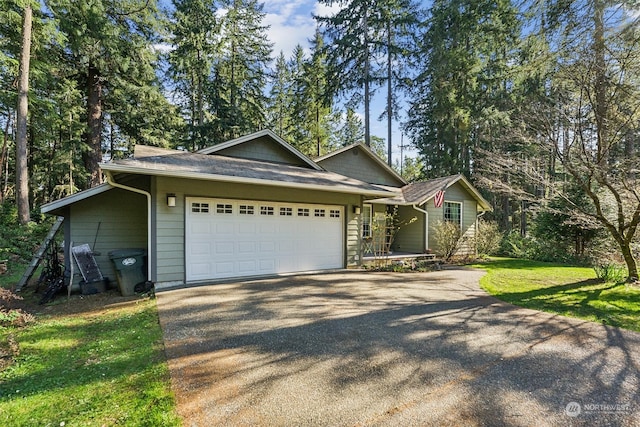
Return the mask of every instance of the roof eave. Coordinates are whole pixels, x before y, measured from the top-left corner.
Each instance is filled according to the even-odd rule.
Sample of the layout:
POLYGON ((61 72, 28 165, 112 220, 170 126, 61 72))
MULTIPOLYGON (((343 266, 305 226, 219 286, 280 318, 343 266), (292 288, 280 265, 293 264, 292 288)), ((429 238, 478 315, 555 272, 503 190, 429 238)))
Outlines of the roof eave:
POLYGON ((113 164, 100 164, 100 166, 105 171, 143 175, 163 176, 170 177, 214 181, 262 185, 266 185, 289 188, 299 188, 307 190, 314 190, 336 192, 351 194, 358 194, 387 197, 393 194, 385 190, 381 190, 354 188, 347 186, 328 186, 316 184, 292 182, 254 178, 215 174, 209 174, 200 172, 180 171, 170 171, 113 164))
POLYGON ((69 205, 102 193, 112 189, 111 185, 105 183, 97 186, 74 194, 55 201, 44 204, 40 208, 41 213, 46 214, 51 214, 69 205))

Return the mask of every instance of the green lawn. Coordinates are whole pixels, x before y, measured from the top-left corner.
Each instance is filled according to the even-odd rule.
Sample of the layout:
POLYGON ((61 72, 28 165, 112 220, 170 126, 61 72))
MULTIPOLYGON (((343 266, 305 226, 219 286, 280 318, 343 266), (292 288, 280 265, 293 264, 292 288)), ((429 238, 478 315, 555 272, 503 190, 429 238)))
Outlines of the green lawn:
POLYGON ((519 306, 602 323, 640 332, 640 289, 625 284, 605 283, 597 280, 593 269, 517 259, 496 258, 484 263, 473 265, 485 270, 489 273, 481 279, 481 287, 498 298, 519 306))
POLYGON ((176 413, 163 346, 155 300, 141 299, 121 305, 82 313, 52 316, 38 315, 36 323, 22 328, 0 327, 0 342, 16 341, 19 349, 15 362, 0 372, 0 426, 107 426, 116 425, 139 426, 176 426, 180 424, 176 413))

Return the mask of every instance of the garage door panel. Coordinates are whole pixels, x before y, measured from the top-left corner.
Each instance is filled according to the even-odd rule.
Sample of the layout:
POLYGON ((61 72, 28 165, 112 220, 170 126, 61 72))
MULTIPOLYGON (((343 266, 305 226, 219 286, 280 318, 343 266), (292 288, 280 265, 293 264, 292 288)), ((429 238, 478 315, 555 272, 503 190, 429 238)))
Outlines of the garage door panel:
POLYGON ((238 262, 238 272, 242 274, 245 273, 253 273, 256 269, 256 262, 252 260, 244 260, 238 262))
POLYGON ((186 251, 187 281, 272 274, 334 268, 343 267, 343 208, 339 206, 287 203, 283 204, 254 201, 245 201, 187 198, 187 221, 186 251), (210 211, 203 212, 201 206, 210 206, 210 211))
POLYGON ((256 246, 255 242, 251 241, 247 241, 245 242, 238 242, 238 253, 241 254, 254 254, 256 251, 256 246))

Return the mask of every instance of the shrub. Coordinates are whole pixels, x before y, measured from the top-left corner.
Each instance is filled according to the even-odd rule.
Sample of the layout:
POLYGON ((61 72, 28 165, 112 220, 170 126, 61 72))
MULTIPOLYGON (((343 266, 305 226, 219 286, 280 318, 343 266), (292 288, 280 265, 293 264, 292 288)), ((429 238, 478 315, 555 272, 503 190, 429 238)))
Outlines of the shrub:
POLYGON ((602 263, 604 264, 594 265, 593 267, 597 278, 605 282, 610 282, 619 283, 624 282, 627 276, 627 272, 626 267, 613 263, 602 263))
POLYGON ((499 229, 497 222, 480 219, 478 223, 478 232, 476 236, 476 247, 479 255, 494 255, 499 251, 503 236, 499 229))
POLYGON ((4 203, 0 205, 0 259, 19 259, 23 261, 28 261, 41 243, 51 226, 53 218, 49 219, 40 223, 32 222, 26 225, 19 225, 17 217, 17 212, 16 207, 8 203, 4 203))
POLYGON ((462 234, 459 226, 453 222, 445 221, 438 221, 434 228, 434 237, 438 250, 445 261, 449 261, 461 246, 462 240, 462 234))

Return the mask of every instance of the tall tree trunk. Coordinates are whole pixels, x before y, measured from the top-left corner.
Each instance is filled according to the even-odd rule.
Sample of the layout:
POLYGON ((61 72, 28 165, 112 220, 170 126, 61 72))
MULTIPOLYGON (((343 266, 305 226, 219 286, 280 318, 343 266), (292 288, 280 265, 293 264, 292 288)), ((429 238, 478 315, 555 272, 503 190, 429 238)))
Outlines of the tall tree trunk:
POLYGON ((365 7, 363 20, 364 42, 364 97, 365 119, 365 144, 370 147, 371 146, 370 123, 370 93, 369 70, 370 66, 369 61, 369 49, 368 26, 368 8, 365 7))
POLYGON ((595 88, 595 112, 597 140, 597 162, 598 166, 604 166, 609 156, 608 123, 607 87, 606 82, 606 75, 604 21, 604 0, 596 0, 594 7, 594 32, 595 88))
POLYGON ((387 24, 387 48, 388 52, 387 59, 387 117, 388 122, 387 126, 388 164, 391 168, 392 164, 392 121, 393 117, 392 112, 392 32, 391 17, 387 24))
POLYGON ((27 224, 30 220, 29 192, 28 175, 28 166, 27 162, 28 152, 27 147, 28 143, 27 138, 28 99, 29 83, 30 57, 32 26, 32 10, 30 4, 24 7, 23 35, 21 51, 20 72, 18 91, 17 122, 16 153, 16 198, 18 210, 18 219, 21 224, 27 224))
POLYGON ((3 203, 5 198, 8 182, 8 153, 9 131, 10 126, 12 119, 12 115, 11 111, 7 111, 7 118, 3 135, 3 145, 2 149, 0 153, 0 177, 4 177, 0 181, 2 185, 0 189, 0 203, 3 203))
POLYGON ((86 136, 87 150, 83 155, 84 164, 86 169, 89 173, 89 187, 93 187, 102 183, 102 178, 99 167, 99 164, 102 160, 101 136, 103 120, 102 105, 102 83, 99 70, 93 64, 89 64, 87 86, 88 130, 86 136))

